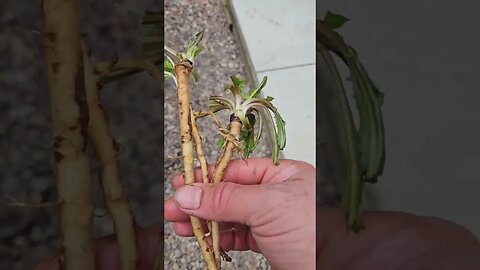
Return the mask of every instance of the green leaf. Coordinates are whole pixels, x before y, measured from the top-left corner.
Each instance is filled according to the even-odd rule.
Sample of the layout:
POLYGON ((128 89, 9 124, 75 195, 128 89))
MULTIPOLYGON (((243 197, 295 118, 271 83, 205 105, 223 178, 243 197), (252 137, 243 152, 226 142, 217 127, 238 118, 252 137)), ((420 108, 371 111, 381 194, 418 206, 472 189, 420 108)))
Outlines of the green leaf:
POLYGON ((204 33, 203 29, 202 31, 196 34, 194 40, 189 41, 187 48, 187 51, 185 55, 185 58, 193 62, 194 58, 196 58, 201 52, 205 50, 205 47, 201 46, 200 43, 203 39, 204 33))
POLYGON ((234 85, 234 86, 238 87, 243 93, 244 87, 245 89, 245 84, 243 80, 240 79, 235 76, 231 76, 231 79, 234 85))
POLYGON ((195 83, 199 82, 200 80, 200 75, 197 70, 193 69, 195 70, 192 70, 192 74, 194 78, 195 83))
POLYGON ((173 57, 177 59, 178 60, 182 60, 179 57, 179 53, 174 50, 173 49, 169 47, 164 45, 163 50, 164 50, 164 54, 173 64, 174 62, 171 57, 173 57))
POLYGON ((222 136, 220 136, 219 139, 218 139, 216 144, 219 149, 222 149, 224 147, 225 143, 225 138, 222 136))
POLYGON ((244 83, 244 81, 234 76, 230 76, 231 80, 234 83, 226 89, 229 90, 233 94, 234 98, 234 104, 238 104, 244 99, 244 95, 243 90, 245 86, 244 83))
POLYGON ((257 98, 260 93, 260 92, 265 86, 267 82, 268 78, 267 76, 264 76, 259 86, 256 88, 250 90, 246 98, 257 98))
POLYGON ((204 30, 201 31, 196 34, 195 35, 195 39, 192 44, 192 46, 198 46, 203 39, 204 34, 204 30))
POLYGON ((274 98, 270 96, 268 96, 267 95, 266 100, 271 102, 272 100, 273 102, 274 98))
POLYGON ((383 103, 383 95, 375 85, 361 63, 354 49, 348 45, 340 35, 327 27, 322 27, 324 23, 320 22, 317 26, 317 40, 323 44, 331 51, 338 55, 348 67, 350 70, 350 75, 354 90, 354 98, 359 116, 360 124, 358 129, 359 147, 359 163, 362 179, 373 183, 377 177, 382 174, 385 160, 385 138, 382 112, 381 107, 383 103))
POLYGON ((286 135, 285 122, 280 115, 277 109, 272 105, 270 107, 264 106, 260 108, 266 109, 266 113, 269 117, 271 124, 267 125, 271 128, 270 133, 273 137, 275 143, 274 143, 272 151, 272 158, 275 165, 279 165, 279 154, 280 150, 283 150, 286 144, 286 135), (274 113, 274 118, 272 115, 268 110, 274 113))
POLYGON ((257 145, 260 140, 263 132, 263 118, 259 111, 255 108, 252 108, 252 110, 251 114, 253 115, 255 123, 257 120, 257 118, 259 122, 258 127, 258 131, 259 131, 257 135, 256 136, 255 141, 255 145, 256 143, 257 145), (254 114, 252 113, 255 112, 256 116, 256 118, 254 114))
POLYGON ((175 75, 173 74, 175 73, 164 71, 164 78, 169 79, 176 79, 175 75))
POLYGON ((275 110, 275 119, 277 131, 277 145, 279 149, 279 150, 283 150, 285 148, 286 142, 286 131, 285 127, 286 123, 281 116, 278 111, 279 110, 275 110))
POLYGON ((211 96, 209 99, 208 110, 214 113, 225 109, 233 111, 234 109, 234 105, 231 100, 228 99, 220 96, 211 96))
POLYGON ((272 158, 275 165, 279 165, 279 160, 278 162, 279 157, 279 153, 280 149, 278 145, 278 138, 277 140, 278 134, 277 130, 275 127, 273 118, 267 108, 266 114, 268 114, 271 124, 268 126, 271 127, 270 134, 272 134, 274 141, 275 142, 273 146, 272 153, 272 158))
MULTIPOLYGON (((144 25, 159 24, 163 24, 164 20, 163 10, 162 12, 156 11, 151 11, 147 10, 142 20, 142 24, 144 25)), ((163 27, 162 28, 163 30, 163 27)))
POLYGON ((328 10, 324 18, 324 22, 332 29, 336 29, 342 27, 349 19, 345 17, 342 15, 333 13, 329 11, 328 10))
POLYGON ((163 51, 163 27, 159 24, 151 24, 147 25, 143 25, 142 30, 142 34, 140 40, 143 54, 150 57, 159 54, 162 49, 163 51))
POLYGON ((163 29, 158 26, 160 25, 155 24, 153 25, 144 25, 142 28, 142 36, 143 38, 148 37, 162 37, 163 35, 163 29))
POLYGON ((149 43, 143 43, 142 46, 142 50, 143 54, 149 57, 153 57, 155 55, 161 55, 159 54, 163 52, 162 44, 157 42, 153 42, 149 43))
POLYGON ((254 150, 256 147, 256 143, 254 133, 254 129, 252 128, 250 129, 242 129, 240 133, 240 140, 243 144, 243 156, 244 158, 248 158, 254 150))
POLYGON ((146 11, 142 20, 140 40, 140 44, 142 49, 143 55, 147 57, 160 57, 163 49, 164 30, 163 23, 163 12, 150 11, 146 11))
POLYGON ((274 129, 270 132, 274 137, 275 142, 273 151, 272 152, 272 157, 276 166, 278 163, 279 151, 284 149, 286 142, 286 131, 285 126, 286 122, 283 119, 275 106, 269 101, 265 99, 259 98, 252 98, 248 100, 242 105, 246 108, 258 107, 267 110, 266 114, 270 117, 271 125, 268 126, 274 129), (275 121, 271 114, 268 110, 269 110, 275 115, 275 121))
MULTIPOLYGON (((331 29, 332 27, 321 21, 317 21, 317 41, 341 58, 350 70, 350 82, 352 83, 355 102, 359 118, 358 131, 355 126, 351 123, 352 128, 348 131, 350 144, 353 149, 349 150, 352 162, 349 162, 347 168, 348 174, 346 183, 341 198, 342 202, 341 204, 347 215, 348 223, 354 231, 360 230, 364 227, 361 221, 361 211, 360 207, 363 190, 363 186, 365 182, 376 182, 378 176, 382 174, 385 160, 385 138, 383 120, 381 108, 383 103, 383 95, 375 85, 369 76, 366 70, 360 61, 354 49, 348 45, 340 35, 331 29)), ((347 115, 352 111, 347 104, 346 107, 348 112, 343 114, 347 115)), ((330 65, 335 69, 335 64, 330 65)), ((342 88, 341 91, 346 92, 342 88)))
POLYGON ((273 154, 274 154, 273 158, 275 165, 279 164, 278 160, 279 156, 279 151, 284 149, 286 145, 286 132, 285 125, 286 123, 281 116, 276 108, 274 107, 275 109, 273 110, 275 118, 275 142, 273 154))
POLYGON ((171 62, 166 59, 165 58, 164 65, 164 71, 167 72, 171 72, 169 73, 173 72, 174 66, 171 62))
POLYGON ((384 166, 385 156, 384 128, 383 123, 383 118, 381 109, 383 102, 383 93, 381 93, 371 79, 352 48, 349 48, 352 56, 347 63, 350 69, 354 91, 354 96, 359 114, 360 122, 359 132, 360 146, 360 162, 361 168, 365 176, 365 180, 369 182, 376 182, 377 177, 382 174, 384 166))
POLYGON ((240 120, 243 126, 247 129, 251 129, 253 127, 250 124, 248 117, 245 114, 242 110, 235 110, 234 113, 240 120))
POLYGON ((248 124, 248 126, 243 125, 245 126, 241 129, 240 136, 240 140, 243 144, 243 156, 244 158, 248 158, 257 146, 257 142, 258 142, 255 137, 254 131, 254 127, 256 120, 255 115, 251 113, 250 113, 245 117, 248 124))

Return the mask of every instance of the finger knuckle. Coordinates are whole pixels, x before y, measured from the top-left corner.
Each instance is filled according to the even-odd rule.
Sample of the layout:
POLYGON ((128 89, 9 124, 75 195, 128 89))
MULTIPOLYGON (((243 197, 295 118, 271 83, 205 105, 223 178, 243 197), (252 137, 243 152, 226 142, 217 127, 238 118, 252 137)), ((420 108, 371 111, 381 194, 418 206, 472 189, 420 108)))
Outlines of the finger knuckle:
POLYGON ((212 198, 213 200, 212 210, 215 216, 216 215, 220 215, 225 212, 229 205, 232 197, 232 195, 235 189, 234 185, 230 183, 219 183, 213 190, 212 198))

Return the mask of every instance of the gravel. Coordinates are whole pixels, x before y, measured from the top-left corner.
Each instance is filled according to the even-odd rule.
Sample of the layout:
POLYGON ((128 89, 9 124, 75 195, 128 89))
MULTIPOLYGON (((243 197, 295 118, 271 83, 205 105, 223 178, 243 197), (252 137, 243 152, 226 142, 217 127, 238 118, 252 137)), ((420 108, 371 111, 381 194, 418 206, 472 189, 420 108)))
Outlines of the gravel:
MULTIPOLYGON (((241 55, 240 48, 231 30, 222 1, 168 0, 165 3, 165 41, 167 45, 180 51, 186 47, 187 41, 193 37, 196 33, 204 29, 204 44, 208 49, 197 58, 195 65, 201 76, 200 82, 192 86, 191 93, 191 101, 195 111, 206 110, 208 106, 208 96, 213 95, 224 95, 223 87, 230 83, 229 76, 238 75, 243 78, 247 78, 248 69, 241 55)), ((184 238, 176 236, 169 223, 165 225, 165 269, 202 269, 203 261, 195 238, 184 238)), ((165 154, 171 157, 181 156, 175 87, 172 81, 167 81, 165 92, 165 154)), ((268 264, 262 255, 251 252, 229 252, 233 262, 225 264, 225 269, 268 269, 268 264)), ((215 143, 218 138, 218 134, 212 121, 208 120, 201 120, 198 125, 204 139, 204 146, 209 163, 214 163, 219 153, 215 143)), ((171 180, 181 169, 181 160, 165 157, 165 197, 172 196, 171 180)), ((270 152, 266 148, 266 139, 259 147, 255 156, 269 156, 270 152)), ((223 115, 223 119, 226 119, 227 115, 223 115)))

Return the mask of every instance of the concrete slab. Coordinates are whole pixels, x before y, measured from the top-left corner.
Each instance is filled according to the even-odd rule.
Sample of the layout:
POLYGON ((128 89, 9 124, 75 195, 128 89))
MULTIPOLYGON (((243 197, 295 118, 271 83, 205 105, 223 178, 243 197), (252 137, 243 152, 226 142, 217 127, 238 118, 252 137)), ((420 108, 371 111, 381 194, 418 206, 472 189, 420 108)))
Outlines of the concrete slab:
POLYGON ((266 0, 262 1, 246 0, 232 0, 232 5, 239 22, 239 26, 248 47, 247 49, 256 71, 260 72, 268 70, 308 64, 313 64, 315 61, 315 1, 309 0, 266 0))

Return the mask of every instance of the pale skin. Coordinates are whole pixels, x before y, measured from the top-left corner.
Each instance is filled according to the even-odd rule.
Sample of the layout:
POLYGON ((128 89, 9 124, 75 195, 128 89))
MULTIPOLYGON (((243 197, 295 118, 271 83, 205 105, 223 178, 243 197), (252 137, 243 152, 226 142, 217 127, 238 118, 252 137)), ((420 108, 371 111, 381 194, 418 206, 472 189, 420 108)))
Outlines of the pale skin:
MULTIPOLYGON (((367 228, 359 234, 346 231, 345 216, 337 208, 315 208, 315 168, 306 163, 289 160, 281 160, 279 166, 274 166, 271 159, 247 159, 247 163, 241 160, 232 160, 225 172, 224 182, 216 185, 202 184, 200 170, 195 170, 196 188, 201 190, 201 196, 193 195, 185 186, 183 178, 180 174, 172 181, 177 194, 166 201, 164 207, 166 220, 172 222, 175 232, 181 236, 194 236, 188 216, 193 215, 203 219, 220 221, 221 235, 221 245, 224 250, 252 250, 263 254, 275 270, 290 269, 328 269, 337 270, 384 269, 413 270, 417 269, 454 270, 458 269, 469 270, 480 269, 480 242, 471 232, 456 224, 437 218, 422 217, 410 214, 397 212, 368 212, 363 216, 367 228)), ((151 228, 139 234, 139 238, 144 240, 139 248, 142 269, 148 270, 153 263, 159 229, 151 228)), ((108 264, 115 260, 115 246, 113 242, 106 246, 104 239, 97 243, 97 265, 102 266, 97 269, 114 270, 116 266, 108 264)), ((54 269, 54 262, 45 262, 42 269, 54 269)))

